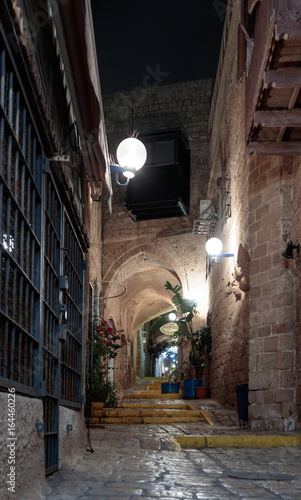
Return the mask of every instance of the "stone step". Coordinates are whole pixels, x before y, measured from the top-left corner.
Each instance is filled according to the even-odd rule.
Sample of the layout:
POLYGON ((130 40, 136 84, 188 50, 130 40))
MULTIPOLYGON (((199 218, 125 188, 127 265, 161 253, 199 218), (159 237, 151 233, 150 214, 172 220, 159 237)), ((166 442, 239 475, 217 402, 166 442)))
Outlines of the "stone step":
POLYGON ((133 417, 125 416, 123 417, 115 417, 95 418, 97 417, 92 418, 90 424, 91 426, 101 424, 161 424, 182 423, 195 422, 199 422, 203 420, 200 416, 198 417, 163 417, 133 417))
POLYGON ((142 391, 144 392, 140 392, 131 394, 124 394, 120 397, 122 400, 127 399, 137 399, 141 400, 146 399, 180 399, 182 398, 182 394, 181 392, 177 393, 173 393, 161 394, 160 392, 150 391, 142 391))
POLYGON ((164 403, 125 403, 121 404, 116 408, 109 409, 103 407, 103 403, 92 403, 92 418, 89 425, 94 425, 114 423, 119 424, 154 424, 194 422, 204 421, 212 425, 212 422, 208 422, 208 416, 206 411, 197 409, 190 404, 174 403, 164 405, 164 403))
POLYGON ((177 417, 187 417, 185 416, 194 417, 200 417, 201 413, 200 410, 176 410, 172 409, 168 410, 163 409, 163 410, 141 409, 104 409, 102 410, 93 410, 92 417, 106 418, 125 417, 164 417, 168 418, 177 417))

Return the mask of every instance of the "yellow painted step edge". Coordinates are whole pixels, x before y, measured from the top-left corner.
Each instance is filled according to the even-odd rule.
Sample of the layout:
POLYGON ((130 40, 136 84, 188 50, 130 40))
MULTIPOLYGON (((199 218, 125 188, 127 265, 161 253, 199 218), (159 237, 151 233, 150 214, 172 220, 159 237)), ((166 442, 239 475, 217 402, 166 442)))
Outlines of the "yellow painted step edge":
POLYGON ((183 448, 188 447, 194 447, 198 448, 209 447, 270 447, 295 446, 301 446, 301 435, 294 436, 274 435, 255 435, 211 436, 173 436, 183 448))

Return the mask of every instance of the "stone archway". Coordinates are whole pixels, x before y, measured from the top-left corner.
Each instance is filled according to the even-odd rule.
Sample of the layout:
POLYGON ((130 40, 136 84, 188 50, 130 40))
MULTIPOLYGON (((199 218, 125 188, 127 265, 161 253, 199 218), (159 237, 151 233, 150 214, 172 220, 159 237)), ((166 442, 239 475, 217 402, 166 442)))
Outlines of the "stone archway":
POLYGON ((119 354, 120 358, 118 366, 122 364, 123 370, 115 371, 115 380, 120 387, 125 387, 135 380, 137 374, 135 354, 137 349, 135 342, 140 326, 146 323, 157 316, 173 309, 170 293, 165 290, 164 283, 170 281, 175 284, 181 284, 180 279, 167 263, 148 253, 141 252, 127 259, 119 269, 110 278, 104 289, 104 309, 105 317, 112 317, 118 330, 123 329, 123 341, 129 347, 119 354), (115 298, 106 300, 106 297, 114 297, 119 289, 117 283, 122 283, 126 288, 126 293, 115 298))

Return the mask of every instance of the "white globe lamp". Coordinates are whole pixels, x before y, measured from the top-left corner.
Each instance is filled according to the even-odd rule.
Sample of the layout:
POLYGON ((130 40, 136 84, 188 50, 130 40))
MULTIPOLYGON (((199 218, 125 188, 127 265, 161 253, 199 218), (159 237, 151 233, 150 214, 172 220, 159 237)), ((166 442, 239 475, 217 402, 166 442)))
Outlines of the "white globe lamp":
POLYGON ((129 179, 134 177, 135 173, 125 168, 128 167, 137 170, 141 169, 145 163, 147 158, 147 154, 146 149, 143 143, 137 138, 132 137, 123 140, 119 145, 116 152, 117 159, 120 166, 124 168, 123 176, 124 175, 129 179))
POLYGON ((210 238, 206 243, 206 247, 205 245, 206 250, 209 255, 215 255, 215 256, 219 255, 222 251, 223 246, 221 240, 217 238, 210 238))

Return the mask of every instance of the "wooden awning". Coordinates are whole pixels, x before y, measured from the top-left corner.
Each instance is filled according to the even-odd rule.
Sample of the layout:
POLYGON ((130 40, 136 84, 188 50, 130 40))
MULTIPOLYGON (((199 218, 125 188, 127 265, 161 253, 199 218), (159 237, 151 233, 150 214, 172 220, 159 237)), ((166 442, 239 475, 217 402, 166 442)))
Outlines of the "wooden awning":
POLYGON ((246 92, 246 149, 249 154, 296 155, 301 154, 301 27, 300 0, 263 0, 265 1, 249 2, 256 11, 254 18, 254 28, 249 65, 247 69, 246 92))
POLYGON ((90 0, 59 2, 57 4, 64 43, 69 63, 77 108, 77 117, 84 159, 92 191, 97 189, 100 182, 104 182, 111 196, 112 192, 109 157, 102 104, 96 51, 90 0))

